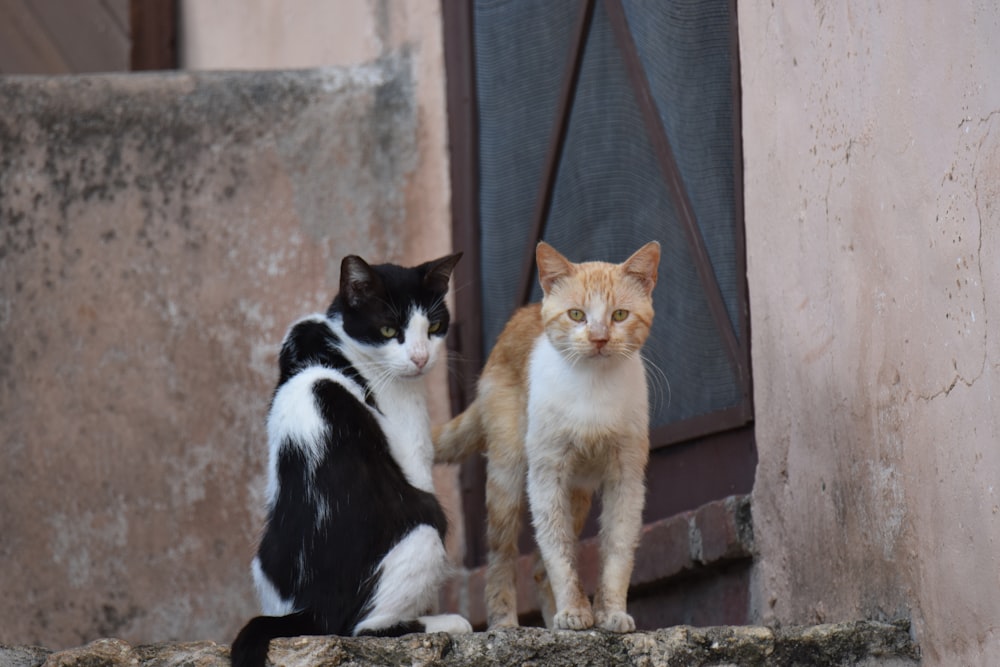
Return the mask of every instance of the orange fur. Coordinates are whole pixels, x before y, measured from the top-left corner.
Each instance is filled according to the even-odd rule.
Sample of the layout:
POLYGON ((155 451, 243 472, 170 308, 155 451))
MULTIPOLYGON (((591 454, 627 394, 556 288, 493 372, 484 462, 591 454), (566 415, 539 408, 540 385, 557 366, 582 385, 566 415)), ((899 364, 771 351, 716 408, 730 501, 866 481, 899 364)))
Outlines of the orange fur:
POLYGON ((490 550, 485 587, 490 627, 517 626, 515 573, 522 498, 526 487, 543 565, 536 572, 547 623, 556 628, 583 629, 595 625, 617 632, 632 631, 634 623, 626 611, 627 590, 641 525, 645 467, 648 456, 648 398, 640 352, 654 319, 651 294, 657 279, 659 244, 651 241, 620 265, 603 262, 572 263, 544 242, 535 251, 544 301, 517 310, 501 333, 480 378, 477 399, 462 413, 434 432, 436 461, 455 462, 476 451, 487 452, 487 537, 490 550), (575 569, 576 540, 597 488, 602 488, 601 542, 602 572, 593 609, 582 591, 575 569))

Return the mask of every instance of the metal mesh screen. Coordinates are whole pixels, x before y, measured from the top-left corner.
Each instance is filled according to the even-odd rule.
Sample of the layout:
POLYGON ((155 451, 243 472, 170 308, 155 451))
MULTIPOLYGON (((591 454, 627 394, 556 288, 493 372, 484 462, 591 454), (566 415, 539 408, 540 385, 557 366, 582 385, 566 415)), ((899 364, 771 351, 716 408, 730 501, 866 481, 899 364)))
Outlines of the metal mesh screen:
POLYGON ((661 3, 638 0, 624 0, 623 4, 650 86, 709 252, 734 330, 739 337, 739 295, 735 241, 733 106, 729 8, 726 0, 673 0, 661 3))
POLYGON ((480 235, 482 251, 483 319, 484 350, 487 354, 509 316, 519 305, 517 292, 520 272, 530 234, 531 221, 572 38, 573 28, 579 8, 576 2, 481 0, 474 6, 473 21, 479 130, 480 178, 480 235))
MULTIPOLYGON (((585 46, 581 71, 543 237, 573 261, 600 259, 619 263, 648 240, 660 240, 663 251, 655 296, 656 320, 644 354, 651 368, 653 428, 735 405, 743 398, 738 379, 729 362, 662 173, 602 2, 597 3, 585 46)), ((531 224, 579 4, 535 1, 478 2, 474 13, 477 85, 481 142, 480 159, 484 342, 487 353, 517 303, 519 279, 525 253, 532 249, 531 224)), ((646 1, 624 2, 627 17, 733 323, 738 322, 739 292, 734 234, 732 97, 729 49, 729 15, 726 0, 646 1)), ((542 298, 536 279, 533 300, 542 298)))

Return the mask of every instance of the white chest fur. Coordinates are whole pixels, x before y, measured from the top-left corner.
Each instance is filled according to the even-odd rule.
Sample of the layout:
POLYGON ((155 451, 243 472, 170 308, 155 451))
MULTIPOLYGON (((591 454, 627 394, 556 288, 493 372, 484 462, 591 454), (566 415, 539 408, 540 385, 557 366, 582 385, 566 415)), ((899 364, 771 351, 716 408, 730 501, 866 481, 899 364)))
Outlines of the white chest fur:
POLYGON ((430 435, 430 424, 422 380, 418 378, 406 378, 387 383, 376 391, 375 401, 383 410, 376 416, 387 438, 392 455, 400 466, 408 481, 415 487, 430 493, 434 492, 432 475, 433 457, 433 446, 430 435))
MULTIPOLYGON (((392 365, 392 356, 380 357, 384 350, 374 351, 356 343, 346 333, 339 318, 334 318, 330 324, 341 340, 341 352, 367 380, 379 409, 373 411, 387 439, 391 453, 407 479, 415 487, 433 494, 433 445, 430 434, 430 424, 423 381, 420 375, 408 377, 386 372, 388 366, 392 365)), ((400 361, 399 368, 406 370, 407 362, 400 361)), ((426 318, 424 318, 424 331, 426 331, 426 318)))
POLYGON ((546 336, 542 335, 535 344, 529 362, 529 390, 528 405, 529 431, 545 432, 546 438, 583 445, 607 440, 617 435, 645 433, 648 429, 648 397, 644 366, 638 355, 631 358, 604 358, 582 359, 570 364, 553 346, 546 336))

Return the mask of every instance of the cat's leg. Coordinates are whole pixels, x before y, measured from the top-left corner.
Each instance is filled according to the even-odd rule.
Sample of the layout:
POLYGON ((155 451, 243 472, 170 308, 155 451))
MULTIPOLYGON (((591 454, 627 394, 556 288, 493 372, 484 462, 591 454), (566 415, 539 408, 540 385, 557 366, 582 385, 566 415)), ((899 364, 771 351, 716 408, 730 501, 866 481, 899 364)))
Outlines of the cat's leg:
POLYGON ((436 616, 420 616, 434 606, 448 570, 447 554, 439 534, 435 528, 427 524, 415 527, 387 553, 377 568, 378 581, 369 604, 370 610, 352 631, 356 635, 381 635, 390 636, 420 631, 437 632, 472 632, 471 625, 462 617, 451 614, 436 616))
POLYGON ((594 602, 596 624, 602 629, 622 633, 635 631, 635 621, 626 611, 628 589, 634 562, 634 555, 640 537, 645 493, 645 464, 648 457, 648 442, 640 436, 634 443, 622 443, 618 455, 609 463, 604 484, 600 522, 601 573, 594 602))
POLYGON ((294 600, 283 598, 270 578, 263 570, 259 556, 255 556, 252 562, 251 570, 263 614, 269 616, 285 616, 294 612, 294 600))
MULTIPOLYGON (((535 555, 535 564, 533 574, 536 582, 539 607, 543 617, 546 627, 552 628, 554 616, 557 610, 551 584, 548 578, 540 552, 536 548, 535 555)), ((571 504, 573 516, 574 534, 579 537, 590 511, 593 493, 589 490, 577 488, 571 492, 571 504)))
POLYGON ((488 557, 485 586, 489 628, 518 627, 516 588, 517 561, 519 556, 518 542, 524 483, 524 465, 522 456, 498 452, 488 459, 486 493, 488 557))
MULTIPOLYGON (((552 620, 552 629, 582 630, 593 626, 594 620, 589 600, 582 590, 576 568, 577 539, 575 534, 569 482, 565 458, 560 456, 533 455, 529 462, 527 487, 535 534, 553 592, 556 610, 552 620)), ((540 442, 529 435, 526 448, 530 453, 542 450, 540 442)))

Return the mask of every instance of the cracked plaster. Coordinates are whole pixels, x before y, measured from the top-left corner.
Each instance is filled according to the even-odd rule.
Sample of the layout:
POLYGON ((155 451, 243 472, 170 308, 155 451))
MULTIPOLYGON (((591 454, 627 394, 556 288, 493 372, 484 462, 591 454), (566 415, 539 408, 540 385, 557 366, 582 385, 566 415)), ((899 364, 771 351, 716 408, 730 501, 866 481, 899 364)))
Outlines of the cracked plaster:
POLYGON ((1000 503, 995 502, 1000 425, 994 403, 1000 359, 995 305, 1000 294, 1000 211, 999 89, 992 85, 1000 60, 993 45, 1000 18, 997 7, 962 1, 952 6, 898 6, 875 2, 840 4, 776 3, 772 6, 740 2, 747 243, 758 464, 753 501, 759 557, 753 578, 754 614, 763 621, 802 622, 863 617, 910 617, 928 665, 1000 660, 993 629, 1000 602, 982 591, 984 575, 995 591, 1000 503))

